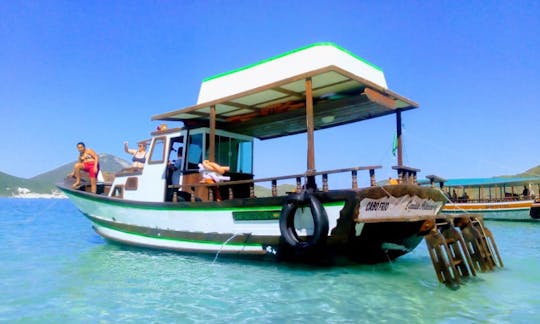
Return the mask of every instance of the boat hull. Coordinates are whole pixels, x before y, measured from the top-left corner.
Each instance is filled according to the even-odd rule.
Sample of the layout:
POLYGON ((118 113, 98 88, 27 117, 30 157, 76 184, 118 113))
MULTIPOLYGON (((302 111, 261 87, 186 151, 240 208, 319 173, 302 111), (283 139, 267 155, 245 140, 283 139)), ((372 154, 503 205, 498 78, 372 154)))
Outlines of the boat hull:
POLYGON ((533 202, 532 200, 527 200, 525 201, 511 201, 487 203, 447 203, 443 208, 443 213, 477 213, 482 214, 485 220, 499 220, 522 221, 530 220, 529 211, 533 202))
MULTIPOLYGON (((374 187, 361 190, 341 190, 313 193, 327 214, 328 222, 328 233, 324 233, 324 240, 308 247, 293 246, 284 240, 280 227, 280 219, 283 206, 287 204, 288 196, 226 200, 218 202, 168 202, 160 203, 131 201, 97 195, 64 187, 60 187, 92 224, 98 234, 113 242, 149 248, 187 252, 259 257, 267 259, 307 262, 335 262, 343 257, 354 262, 367 263, 385 262, 396 258, 413 250, 423 239, 426 223, 433 222, 443 205, 444 197, 436 190, 409 185, 374 187)), ((314 231, 313 216, 308 206, 299 206, 294 216, 295 230, 300 240, 310 237, 314 231)))
POLYGON ((530 209, 530 213, 529 213, 531 218, 536 220, 540 220, 540 201, 536 200, 532 205, 530 209))

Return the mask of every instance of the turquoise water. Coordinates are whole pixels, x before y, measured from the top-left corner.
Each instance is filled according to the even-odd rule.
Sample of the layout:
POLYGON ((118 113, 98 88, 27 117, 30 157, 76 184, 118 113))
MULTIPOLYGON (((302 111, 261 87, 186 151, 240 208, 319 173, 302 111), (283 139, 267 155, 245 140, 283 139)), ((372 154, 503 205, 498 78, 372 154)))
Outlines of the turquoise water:
POLYGON ((527 323, 540 321, 540 223, 486 222, 496 240, 506 267, 468 280, 455 292, 438 282, 425 245, 421 244, 414 252, 391 263, 324 268, 261 262, 248 262, 131 248, 107 243, 93 231, 88 221, 66 200, 45 200, 0 199, 0 321, 32 323, 110 323, 114 322, 141 323, 201 322, 222 323, 274 323, 278 322, 345 323, 397 322, 434 323, 488 322, 499 323, 527 323))

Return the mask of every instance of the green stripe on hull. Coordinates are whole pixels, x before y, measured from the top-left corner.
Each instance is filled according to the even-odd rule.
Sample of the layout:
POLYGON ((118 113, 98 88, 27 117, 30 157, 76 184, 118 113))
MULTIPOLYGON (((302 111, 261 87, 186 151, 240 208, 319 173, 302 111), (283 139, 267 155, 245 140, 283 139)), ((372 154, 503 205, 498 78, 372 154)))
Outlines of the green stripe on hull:
MULTIPOLYGON (((261 198, 253 198, 254 205, 250 206, 246 203, 250 201, 250 198, 239 200, 237 206, 226 206, 235 202, 227 200, 220 202, 197 202, 193 203, 189 202, 170 203, 154 202, 144 202, 128 201, 121 199, 102 196, 98 196, 84 192, 72 190, 64 190, 64 192, 69 198, 76 197, 106 205, 137 209, 162 211, 166 210, 179 211, 191 211, 204 212, 220 210, 219 211, 243 212, 270 211, 281 210, 282 206, 281 202, 286 197, 281 197, 269 198, 270 204, 260 204, 261 198)), ((324 202, 323 207, 340 207, 344 206, 344 201, 324 202)))
POLYGON ((281 211, 280 210, 276 210, 274 211, 234 211, 233 214, 233 219, 236 221, 241 221, 262 220, 278 220, 280 216, 281 211))
POLYGON ((120 199, 101 196, 95 196, 90 194, 74 191, 63 191, 70 197, 76 197, 95 202, 106 205, 127 208, 162 211, 193 211, 202 212, 219 210, 220 211, 263 211, 281 209, 281 204, 276 204, 253 206, 245 206, 245 204, 239 203, 238 206, 223 206, 223 203, 217 202, 198 202, 194 203, 188 202, 171 203, 151 202, 144 202, 128 201, 120 199))
MULTIPOLYGON (((222 246, 227 242, 227 245, 236 246, 245 246, 260 247, 261 243, 253 243, 239 242, 223 240, 216 241, 208 240, 189 239, 177 237, 172 237, 169 233, 174 232, 181 236, 181 233, 174 231, 131 226, 127 225, 131 228, 135 228, 148 231, 144 233, 140 231, 130 230, 121 226, 113 226, 116 224, 87 215, 84 215, 88 218, 96 225, 127 234, 137 236, 154 239, 165 240, 179 242, 213 245, 222 246)), ((216 236, 232 238, 236 234, 232 234, 216 235, 216 236)), ((239 236, 247 236, 243 234, 239 236)))

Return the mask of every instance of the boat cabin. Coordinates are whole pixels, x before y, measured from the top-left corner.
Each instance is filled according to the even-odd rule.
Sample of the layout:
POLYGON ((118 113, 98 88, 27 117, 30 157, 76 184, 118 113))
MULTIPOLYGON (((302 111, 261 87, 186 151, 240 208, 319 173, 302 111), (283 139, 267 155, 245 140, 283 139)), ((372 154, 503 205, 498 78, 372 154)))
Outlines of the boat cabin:
MULTIPOLYGON (((179 128, 169 129, 164 125, 160 125, 157 131, 151 132, 152 136, 144 168, 140 169, 129 168, 117 173, 109 191, 109 196, 131 200, 155 202, 190 200, 192 190, 196 191, 198 199, 207 199, 207 193, 208 187, 198 186, 195 190, 192 185, 199 184, 202 180, 200 172, 201 163, 209 158, 211 131, 206 126, 192 129, 186 128, 179 128)), ((215 130, 214 139, 214 146, 213 159, 216 163, 229 167, 229 171, 223 175, 232 181, 253 179, 253 138, 221 130, 215 130)), ((249 186, 240 184, 233 187, 235 197, 249 197, 249 186)), ((224 198, 228 197, 228 187, 219 187, 220 193, 224 198)))

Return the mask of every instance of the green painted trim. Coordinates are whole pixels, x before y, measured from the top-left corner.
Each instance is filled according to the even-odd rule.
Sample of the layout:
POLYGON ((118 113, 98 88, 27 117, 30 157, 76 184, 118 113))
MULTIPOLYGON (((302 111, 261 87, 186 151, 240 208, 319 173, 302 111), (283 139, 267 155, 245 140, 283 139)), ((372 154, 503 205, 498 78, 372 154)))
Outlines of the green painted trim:
POLYGON ((379 71, 383 72, 381 68, 373 64, 351 52, 336 44, 331 42, 320 42, 312 44, 296 49, 292 50, 282 54, 268 58, 252 64, 242 67, 226 72, 221 73, 207 78, 203 79, 203 83, 212 80, 216 79, 242 71, 247 70, 254 67, 295 53, 303 51, 307 49, 319 46, 331 46, 341 51, 362 62, 374 68, 379 71))
POLYGON ((464 213, 462 214, 472 213, 476 213, 480 214, 485 213, 496 213, 517 212, 522 212, 530 209, 530 207, 523 207, 521 208, 500 209, 492 209, 472 210, 442 210, 442 213, 449 214, 457 214, 464 213))
POLYGON ((280 218, 281 210, 271 210, 267 211, 239 211, 233 212, 233 219, 236 221, 247 221, 258 220, 256 221, 263 220, 277 220, 280 218))
MULTIPOLYGON (((142 203, 130 201, 128 204, 126 201, 102 197, 75 191, 70 191, 64 190, 64 193, 69 196, 75 196, 84 199, 89 200, 103 204, 127 208, 162 211, 165 210, 188 211, 206 212, 219 210, 220 211, 243 212, 277 210, 275 209, 281 210, 282 206, 280 205, 257 206, 247 207, 233 207, 211 206, 198 206, 195 204, 183 207, 179 205, 159 203, 142 203)), ((323 206, 327 207, 332 206, 344 206, 344 201, 338 201, 334 202, 323 203, 323 206)))
POLYGON ((188 211, 206 212, 219 210, 220 211, 260 211, 280 209, 281 205, 260 206, 246 207, 232 207, 210 206, 204 206, 190 205, 185 207, 177 205, 161 203, 142 203, 130 201, 129 203, 121 200, 105 199, 85 194, 81 194, 74 192, 65 192, 69 196, 76 196, 80 198, 97 202, 102 204, 134 209, 152 210, 161 211, 165 210, 188 211))
POLYGON ((241 243, 229 242, 225 245, 224 242, 220 242, 204 240, 199 240, 179 239, 168 237, 158 236, 146 234, 141 233, 122 229, 110 225, 106 222, 100 220, 96 218, 86 215, 91 221, 99 226, 107 228, 115 231, 137 236, 155 239, 171 241, 179 242, 192 243, 211 245, 224 246, 222 245, 244 246, 261 247, 261 244, 255 243, 241 243))

